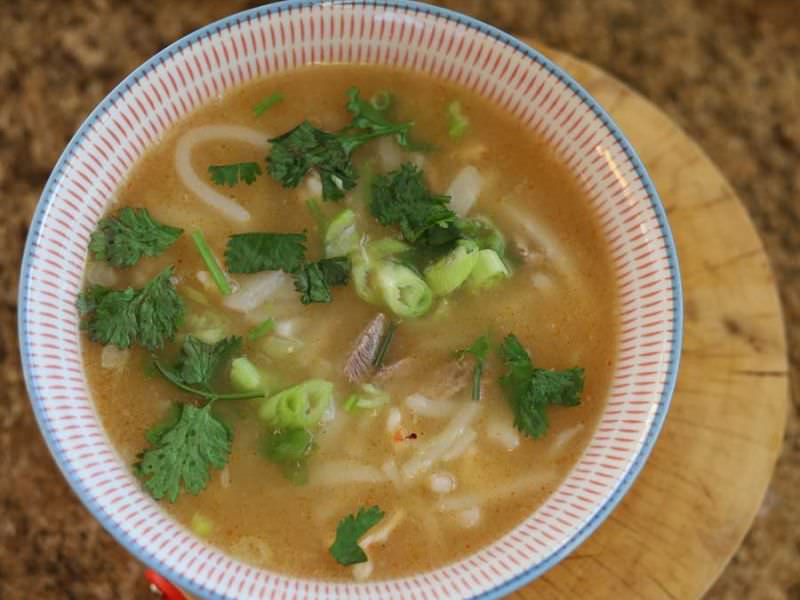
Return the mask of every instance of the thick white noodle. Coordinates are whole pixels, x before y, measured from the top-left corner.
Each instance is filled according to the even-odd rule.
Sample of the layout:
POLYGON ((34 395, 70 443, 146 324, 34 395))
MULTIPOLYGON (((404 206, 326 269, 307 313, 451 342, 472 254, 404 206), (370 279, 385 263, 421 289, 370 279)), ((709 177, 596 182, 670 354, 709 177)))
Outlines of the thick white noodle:
POLYGON ((505 410, 489 418, 487 425, 487 437, 494 442, 506 450, 513 450, 519 446, 520 440, 519 434, 513 425, 513 418, 509 411, 505 410))
POLYGON ((571 428, 561 431, 556 435, 550 447, 548 454, 549 458, 555 458, 562 454, 565 450, 573 441, 577 435, 584 427, 583 423, 579 423, 571 428))
POLYGON ((507 202, 497 204, 502 208, 506 218, 511 222, 515 223, 523 229, 529 241, 534 244, 534 248, 542 253, 549 262, 565 274, 570 275, 576 272, 572 256, 550 228, 543 224, 533 215, 533 211, 525 211, 507 202))
POLYGON ((344 459, 340 460, 334 460, 324 463, 312 464, 309 475, 309 486, 336 486, 346 484, 373 483, 381 483, 387 480, 386 476, 379 468, 352 460, 344 459))
POLYGON ((503 484, 484 487, 479 492, 468 492, 442 497, 436 505, 437 510, 441 512, 449 512, 462 511, 503 500, 515 494, 527 494, 549 482, 555 481, 556 477, 555 471, 548 470, 514 480, 503 484))
POLYGON ((443 454, 441 459, 443 462, 447 462, 455 460, 461 457, 466 451, 470 449, 477 438, 477 434, 475 430, 471 428, 467 428, 463 433, 447 451, 443 454))
POLYGON ((468 402, 460 409, 442 431, 416 450, 414 455, 404 464, 401 470, 404 477, 411 479, 427 471, 445 455, 470 426, 472 422, 477 416, 483 406, 479 402, 468 402))
POLYGON ((462 217, 466 216, 478 199, 480 195, 482 184, 482 178, 480 173, 476 167, 469 165, 460 170, 456 175, 450 184, 446 193, 450 198, 449 207, 458 215, 462 217))
POLYGON ((449 417, 455 411, 457 404, 450 400, 434 400, 422 394, 416 393, 408 396, 405 400, 406 406, 413 412, 422 417, 439 418, 449 417))
POLYGON ((209 141, 223 139, 231 139, 250 144, 265 151, 269 148, 269 133, 245 127, 234 125, 208 125, 189 129, 178 141, 175 156, 175 165, 177 173, 185 186, 206 204, 217 211, 226 218, 238 222, 246 222, 251 218, 250 213, 240 205, 228 197, 218 192, 196 174, 191 163, 191 153, 195 145, 209 141))
POLYGON ((386 542, 389 536, 399 525, 405 519, 405 511, 401 508, 396 512, 378 528, 370 532, 359 541, 359 545, 365 550, 370 546, 376 543, 382 543, 386 542))

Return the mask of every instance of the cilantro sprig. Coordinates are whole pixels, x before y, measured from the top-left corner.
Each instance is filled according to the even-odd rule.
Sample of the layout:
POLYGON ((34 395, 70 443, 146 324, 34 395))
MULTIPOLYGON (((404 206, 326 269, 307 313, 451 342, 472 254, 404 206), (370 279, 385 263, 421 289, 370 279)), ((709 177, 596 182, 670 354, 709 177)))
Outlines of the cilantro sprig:
POLYGON ((318 128, 306 121, 282 135, 270 140, 271 152, 267 159, 267 172, 286 188, 293 188, 299 185, 312 169, 319 173, 322 183, 322 198, 328 202, 342 199, 345 193, 356 186, 358 174, 351 160, 352 153, 359 147, 373 139, 394 135, 400 144, 407 144, 412 123, 392 123, 384 113, 358 97, 358 89, 352 88, 348 92, 347 108, 354 115, 351 124, 338 132, 332 133, 318 128))
POLYGON ((265 396, 263 391, 256 391, 236 393, 218 393, 212 389, 211 384, 217 372, 232 354, 240 349, 242 341, 240 337, 234 336, 227 337, 213 344, 206 343, 188 334, 185 339, 177 362, 172 366, 168 366, 156 359, 152 360, 156 370, 168 381, 185 392, 209 400, 231 400, 257 398, 265 396))
POLYGON ((457 218, 454 212, 447 207, 449 196, 432 194, 425 183, 422 171, 412 163, 404 163, 399 169, 375 178, 372 188, 372 194, 369 205, 372 215, 384 226, 397 225, 406 241, 419 244, 433 246, 456 240, 461 234, 456 225, 457 218))
POLYGON ((476 339, 469 347, 456 352, 457 358, 463 358, 466 354, 470 354, 474 357, 475 361, 473 369, 472 392, 472 400, 480 400, 481 392, 481 380, 484 367, 488 354, 490 343, 488 334, 484 334, 476 339))
POLYGON ((241 181, 249 185, 255 182, 256 178, 262 174, 262 170, 258 163, 254 162, 243 162, 221 165, 209 165, 208 170, 211 179, 216 185, 233 187, 241 181))
POLYGON ((90 239, 89 249, 97 260, 105 261, 115 267, 125 268, 133 266, 143 257, 152 257, 160 255, 173 244, 184 233, 182 229, 161 223, 152 218, 147 209, 125 207, 118 211, 115 216, 106 217, 100 220, 90 239))
POLYGON ((128 348, 135 342, 151 351, 163 348, 165 344, 173 339, 184 314, 184 303, 177 293, 171 279, 174 268, 168 267, 156 276, 141 289, 130 288, 115 290, 99 285, 92 286, 85 292, 79 295, 77 303, 79 311, 83 318, 82 326, 86 329, 91 340, 107 345, 112 344, 120 348, 128 348))
POLYGON ((570 407, 580 405, 584 381, 584 370, 580 368, 573 368, 560 371, 538 368, 534 366, 528 353, 515 336, 511 334, 504 339, 499 351, 507 370, 506 374, 500 379, 507 399, 514 413, 514 426, 526 435, 536 438, 542 437, 547 432, 549 425, 546 408, 553 405, 570 407))
POLYGON ((358 544, 358 540, 371 528, 383 519, 384 514, 377 505, 367 508, 361 507, 357 513, 346 516, 338 524, 334 543, 329 548, 330 553, 340 564, 345 566, 368 561, 366 554, 358 544))
POLYGON ((212 401, 205 406, 198 408, 189 404, 180 405, 177 421, 159 428, 153 428, 148 436, 151 446, 139 455, 139 460, 133 468, 142 479, 145 488, 157 501, 165 497, 174 504, 182 488, 195 496, 206 488, 210 478, 209 472, 211 468, 222 469, 228 463, 232 441, 232 435, 228 428, 211 413, 212 401))

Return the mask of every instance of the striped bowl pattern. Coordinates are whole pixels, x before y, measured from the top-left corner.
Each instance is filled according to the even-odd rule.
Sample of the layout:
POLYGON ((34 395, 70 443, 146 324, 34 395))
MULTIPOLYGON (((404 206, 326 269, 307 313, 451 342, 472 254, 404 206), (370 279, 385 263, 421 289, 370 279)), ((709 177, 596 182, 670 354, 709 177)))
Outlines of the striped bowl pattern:
POLYGON ((338 2, 290 1, 237 14, 198 31, 162 51, 129 76, 94 110, 69 144, 46 185, 31 227, 22 267, 19 309, 19 328, 25 377, 39 425, 64 475, 94 516, 134 555, 192 593, 208 598, 375 599, 404 598, 497 598, 547 570, 588 536, 620 500, 643 464, 663 423, 676 378, 682 326, 681 295, 677 260, 664 212, 648 175, 622 134, 598 104, 564 72, 533 50, 490 26, 446 10, 410 2, 338 2), (622 329, 618 363, 608 404, 593 440, 565 481, 547 502, 503 538, 458 563, 407 578, 358 584, 294 579, 245 565, 208 546, 169 518, 141 488, 114 450, 100 424, 88 390, 81 363, 79 321, 74 302, 80 289, 90 233, 134 163, 171 125, 198 106, 243 82, 318 61, 393 64, 460 83, 514 114, 524 126, 545 137, 584 184, 590 204, 600 219, 615 260, 622 329))

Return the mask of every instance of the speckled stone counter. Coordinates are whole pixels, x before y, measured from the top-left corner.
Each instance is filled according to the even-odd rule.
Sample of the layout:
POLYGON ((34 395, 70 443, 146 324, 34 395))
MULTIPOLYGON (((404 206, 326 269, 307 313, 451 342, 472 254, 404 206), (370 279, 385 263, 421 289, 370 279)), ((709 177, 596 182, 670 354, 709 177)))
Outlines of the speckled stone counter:
MULTIPOLYGON (((783 454, 762 508, 742 548, 707 597, 713 599, 800 599, 800 425, 798 421, 800 348, 800 12, 794 0, 740 0, 712 2, 629 0, 562 1, 492 0, 450 0, 441 4, 474 15, 513 33, 529 35, 600 66, 655 102, 696 139, 733 183, 762 234, 775 269, 785 309, 794 382, 792 413, 783 454)), ((18 268, 27 225, 47 175, 77 125, 112 86, 155 51, 198 26, 251 5, 244 2, 119 2, 23 2, 0 2, 0 184, 4 211, 0 221, 0 396, 0 559, 0 599, 66 598, 149 598, 139 565, 90 517, 60 476, 35 425, 20 374, 15 321, 18 268)))

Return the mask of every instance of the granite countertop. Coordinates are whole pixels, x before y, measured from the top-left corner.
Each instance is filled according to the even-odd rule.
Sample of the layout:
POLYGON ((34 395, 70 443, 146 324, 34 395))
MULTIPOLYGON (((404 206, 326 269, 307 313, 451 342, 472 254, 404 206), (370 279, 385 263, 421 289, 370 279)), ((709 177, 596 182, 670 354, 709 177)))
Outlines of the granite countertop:
MULTIPOLYGON (((449 0, 439 3, 476 16, 513 33, 527 35, 601 66, 660 106, 698 142, 732 182, 761 233, 776 273, 787 320, 793 387, 793 407, 784 450, 767 497, 742 548, 708 595, 708 599, 800 599, 800 455, 798 374, 800 367, 800 58, 800 16, 793 0, 737 0, 699 3, 691 0, 449 0)), ((89 0, 82 2, 0 2, 0 187, 4 209, 0 230, 0 382, 3 405, 0 424, 0 599, 62 598, 149 598, 139 565, 89 516, 58 472, 35 425, 20 372, 16 333, 16 304, 18 268, 27 227, 42 186, 66 142, 89 111, 124 76, 161 47, 201 25, 251 5, 247 2, 170 2, 89 0)))

